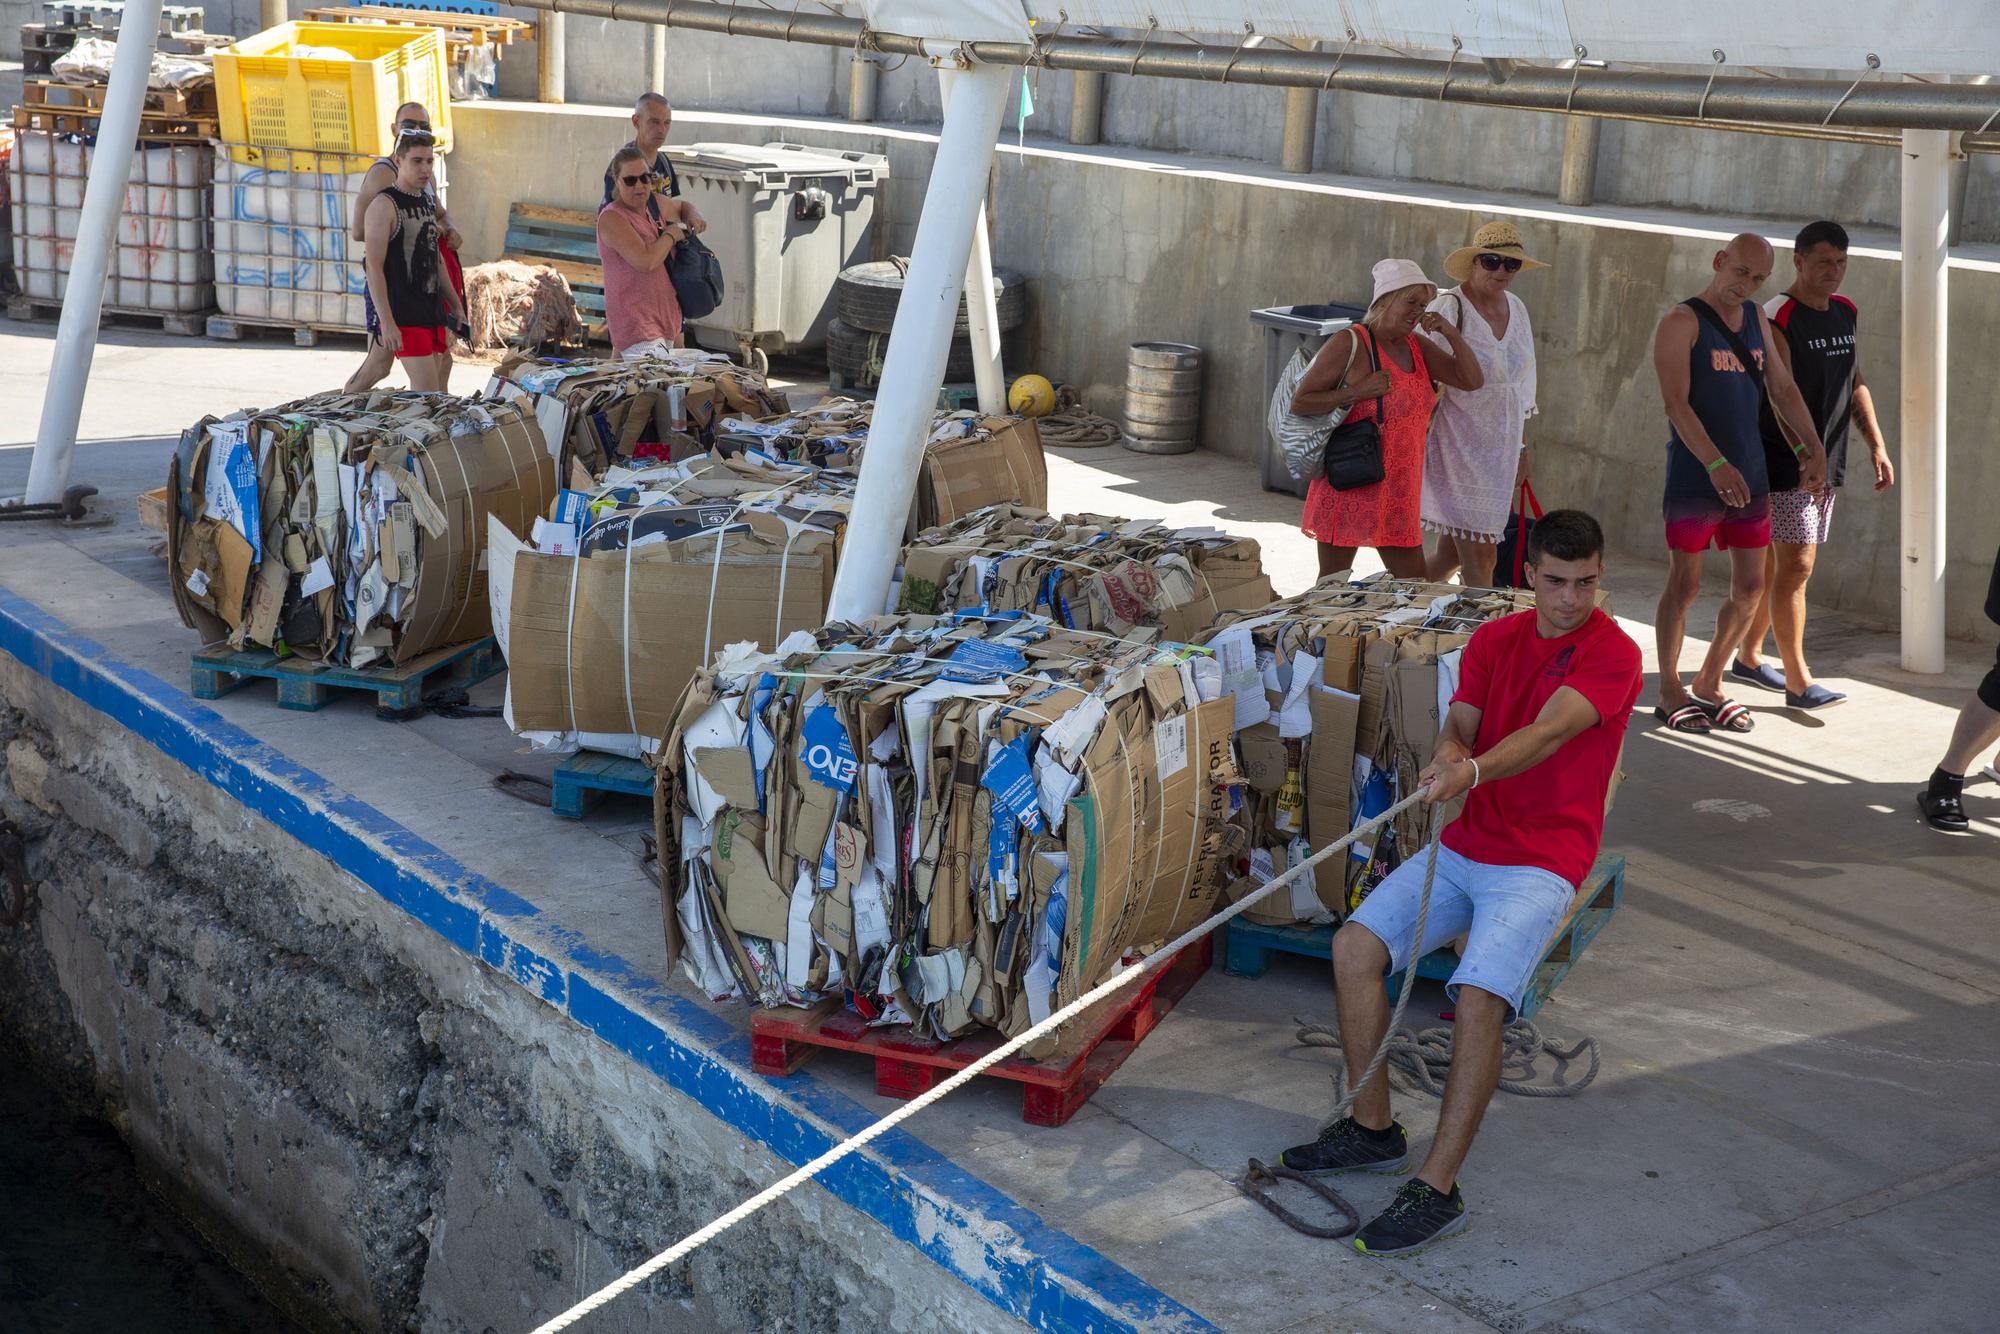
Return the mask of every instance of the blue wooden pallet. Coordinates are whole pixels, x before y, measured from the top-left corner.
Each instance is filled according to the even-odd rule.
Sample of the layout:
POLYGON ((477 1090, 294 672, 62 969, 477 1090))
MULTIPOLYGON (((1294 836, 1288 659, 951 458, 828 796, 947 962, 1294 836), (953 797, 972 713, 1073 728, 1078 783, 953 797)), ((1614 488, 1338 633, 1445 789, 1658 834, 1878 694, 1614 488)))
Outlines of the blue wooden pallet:
MULTIPOLYGON (((1626 861, 1620 853, 1601 854, 1567 917, 1549 939, 1519 1008, 1522 1018, 1533 1016, 1621 904, 1626 861)), ((1223 964, 1226 973, 1255 978, 1267 970, 1272 952, 1294 953, 1330 962, 1334 925, 1305 928, 1259 924, 1239 917, 1227 923, 1223 964)), ((1460 961, 1451 949, 1438 949, 1418 960, 1417 976, 1443 982, 1449 979, 1460 961)), ((1392 1001, 1400 989, 1401 972, 1386 979, 1392 1001)))
POLYGON ((494 640, 490 637, 433 651, 399 667, 352 668, 305 660, 294 656, 281 658, 266 650, 196 651, 191 662, 191 694, 198 699, 215 699, 231 693, 254 679, 271 679, 277 683, 277 703, 281 708, 315 712, 332 702, 337 691, 373 692, 379 717, 398 718, 419 707, 427 694, 442 688, 467 688, 496 674, 504 668, 494 640))
POLYGON ((579 820, 612 793, 652 798, 654 791, 654 772, 641 762, 627 758, 581 751, 562 763, 553 773, 551 807, 556 815, 579 820))

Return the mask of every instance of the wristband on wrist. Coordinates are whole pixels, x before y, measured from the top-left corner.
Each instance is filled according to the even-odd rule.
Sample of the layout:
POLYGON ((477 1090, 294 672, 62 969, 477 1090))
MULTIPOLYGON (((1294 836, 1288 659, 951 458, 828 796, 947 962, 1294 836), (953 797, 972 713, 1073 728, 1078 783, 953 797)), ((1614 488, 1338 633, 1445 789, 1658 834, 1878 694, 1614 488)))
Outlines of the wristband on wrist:
POLYGON ((1808 452, 1806 448, 1799 446, 1792 446, 1792 450, 1797 458, 1802 460, 1807 456, 1808 452))
POLYGON ((1706 472, 1712 475, 1726 462, 1726 458, 1719 456, 1716 459, 1706 464, 1705 467, 1706 472))
POLYGON ((1480 768, 1475 758, 1468 756, 1466 761, 1473 766, 1474 774, 1473 782, 1468 789, 1468 791, 1478 786, 1481 778, 1480 768))

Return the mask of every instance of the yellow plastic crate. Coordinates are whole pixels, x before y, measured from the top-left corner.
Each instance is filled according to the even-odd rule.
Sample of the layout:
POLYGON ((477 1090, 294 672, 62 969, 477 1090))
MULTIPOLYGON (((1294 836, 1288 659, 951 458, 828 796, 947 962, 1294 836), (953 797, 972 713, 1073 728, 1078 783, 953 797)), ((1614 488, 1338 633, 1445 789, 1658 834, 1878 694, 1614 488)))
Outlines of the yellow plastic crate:
MULTIPOLYGON (((222 139, 234 143, 342 153, 389 154, 394 144, 393 113, 402 102, 418 101, 428 108, 441 151, 451 145, 450 104, 443 42, 437 29, 358 24, 287 22, 213 53, 222 139), (329 58, 317 53, 332 50, 348 53, 349 59, 329 58)), ((234 150, 239 161, 251 161, 242 150, 234 150)))

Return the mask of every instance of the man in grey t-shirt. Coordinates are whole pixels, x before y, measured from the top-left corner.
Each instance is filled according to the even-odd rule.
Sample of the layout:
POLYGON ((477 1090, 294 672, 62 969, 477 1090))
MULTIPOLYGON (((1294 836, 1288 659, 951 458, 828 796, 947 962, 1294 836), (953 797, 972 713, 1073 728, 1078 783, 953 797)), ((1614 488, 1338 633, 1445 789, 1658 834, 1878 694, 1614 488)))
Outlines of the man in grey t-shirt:
MULTIPOLYGON (((662 150, 672 123, 672 109, 666 98, 657 92, 647 92, 637 100, 631 120, 634 127, 634 138, 626 145, 644 155, 654 176, 665 183, 655 185, 656 191, 663 188, 670 197, 679 198, 681 193, 677 175, 670 160, 662 150)), ((688 226, 695 234, 704 231, 707 223, 699 210, 690 200, 683 207, 688 226)), ((606 169, 602 204, 609 204, 613 199, 614 187, 611 171, 606 169)), ((648 207, 657 221, 657 209, 649 198, 648 207)))

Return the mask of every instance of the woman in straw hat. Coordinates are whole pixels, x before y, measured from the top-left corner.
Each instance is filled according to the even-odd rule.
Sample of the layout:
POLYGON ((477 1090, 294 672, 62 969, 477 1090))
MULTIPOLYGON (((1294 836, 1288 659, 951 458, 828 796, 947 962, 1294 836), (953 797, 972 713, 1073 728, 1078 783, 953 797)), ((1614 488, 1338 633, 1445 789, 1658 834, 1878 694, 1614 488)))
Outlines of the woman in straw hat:
POLYGON ((1380 420, 1384 479, 1372 485, 1337 492, 1322 476, 1311 479, 1301 529, 1318 543, 1319 577, 1350 569, 1359 546, 1375 547, 1392 576, 1421 579, 1427 569, 1419 516, 1427 427, 1435 401, 1433 379, 1460 391, 1478 390, 1483 382, 1478 362, 1461 333, 1439 315, 1425 310, 1437 289, 1413 260, 1384 258, 1373 266, 1374 291, 1364 321, 1334 334, 1322 348, 1296 390, 1292 410, 1303 417, 1351 407, 1346 421, 1380 420), (1440 338, 1440 343, 1414 336, 1419 328, 1440 338), (1370 370, 1371 356, 1381 369, 1370 370))
POLYGON ((1490 586, 1494 583, 1496 555, 1516 493, 1528 475, 1524 421, 1536 413, 1536 363, 1528 312, 1509 287, 1519 271, 1546 266, 1527 255, 1515 225, 1495 220, 1478 228, 1471 245, 1452 251, 1443 268, 1460 285, 1440 295, 1429 308, 1461 331, 1483 373, 1483 388, 1444 395, 1431 425, 1423 475, 1421 514, 1423 529, 1440 537, 1426 569, 1431 580, 1443 580, 1459 569, 1467 586, 1490 586))

